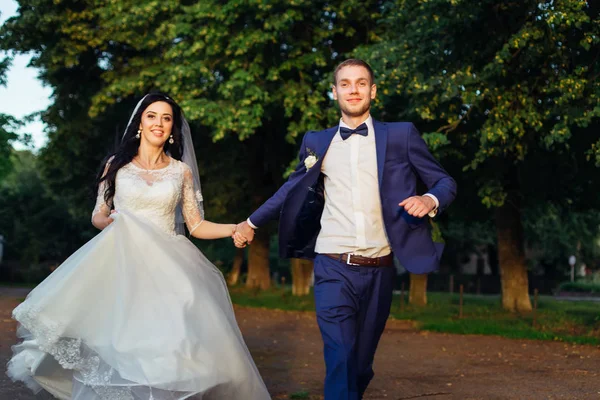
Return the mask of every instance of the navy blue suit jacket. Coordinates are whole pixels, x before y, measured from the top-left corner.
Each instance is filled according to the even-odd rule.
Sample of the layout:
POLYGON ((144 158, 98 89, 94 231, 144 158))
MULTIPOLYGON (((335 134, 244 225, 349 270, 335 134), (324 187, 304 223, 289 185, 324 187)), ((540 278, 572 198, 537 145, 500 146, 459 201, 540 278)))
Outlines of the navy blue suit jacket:
MULTIPOLYGON (((406 269, 414 273, 426 273, 437 269, 444 245, 432 241, 427 217, 419 219, 411 216, 398 206, 401 201, 416 194, 417 178, 421 179, 428 188, 428 192, 436 196, 440 204, 438 213, 444 211, 456 196, 456 183, 433 157, 413 124, 405 122, 383 123, 374 120, 377 163, 381 205, 385 229, 394 254, 406 269)), ((284 258, 314 258, 316 238, 320 230, 320 220, 324 206, 322 161, 338 128, 337 126, 321 131, 310 131, 305 134, 300 150, 298 165, 285 184, 250 216, 251 223, 259 227, 279 215, 279 242, 280 256, 284 258), (304 161, 311 153, 315 153, 318 159, 316 164, 307 171, 304 161)))

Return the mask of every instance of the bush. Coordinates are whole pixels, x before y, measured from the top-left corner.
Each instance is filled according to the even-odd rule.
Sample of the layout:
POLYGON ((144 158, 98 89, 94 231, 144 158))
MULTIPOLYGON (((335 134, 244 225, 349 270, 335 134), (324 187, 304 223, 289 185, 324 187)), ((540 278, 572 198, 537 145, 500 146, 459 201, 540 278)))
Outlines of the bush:
POLYGON ((586 282, 564 282, 558 287, 558 292, 568 292, 589 293, 600 293, 600 283, 586 282))

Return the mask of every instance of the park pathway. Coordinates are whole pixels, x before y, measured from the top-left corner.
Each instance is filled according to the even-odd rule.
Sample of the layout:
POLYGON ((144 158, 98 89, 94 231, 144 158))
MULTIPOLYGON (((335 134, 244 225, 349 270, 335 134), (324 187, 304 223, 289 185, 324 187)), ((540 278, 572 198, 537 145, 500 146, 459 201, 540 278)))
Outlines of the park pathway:
MULTIPOLYGON (((600 399, 600 347, 575 345, 554 342, 513 340, 490 336, 468 336, 419 332, 406 321, 390 321, 380 344, 375 363, 376 375, 365 397, 370 400, 394 400, 407 399, 430 400, 589 400, 600 399)), ((313 313, 281 311, 236 307, 236 313, 242 332, 274 399, 302 398, 315 400, 322 399, 322 378, 324 374, 320 337, 313 313)), ((5 365, 10 355, 10 346, 14 343, 15 324, 10 318, 10 312, 26 294, 27 290, 0 288, 0 363, 5 365)), ((5 375, 0 373, 0 400, 46 400, 47 396, 35 396, 22 386, 12 383, 5 375)))

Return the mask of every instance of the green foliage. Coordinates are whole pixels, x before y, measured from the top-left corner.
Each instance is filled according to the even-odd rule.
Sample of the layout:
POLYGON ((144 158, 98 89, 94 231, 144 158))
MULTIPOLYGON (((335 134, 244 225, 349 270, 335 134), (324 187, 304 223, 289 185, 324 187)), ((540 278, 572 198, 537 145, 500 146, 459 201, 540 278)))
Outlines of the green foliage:
MULTIPOLYGON (((528 213, 525 220, 527 240, 545 252, 544 262, 558 262, 577 237, 582 241, 582 251, 589 260, 595 258, 592 229, 600 198, 594 195, 600 144, 598 95, 600 67, 597 59, 600 31, 597 3, 575 0, 505 3, 489 0, 309 1, 189 1, 19 0, 19 13, 0 28, 0 48, 11 53, 34 53, 32 65, 40 69, 42 81, 53 89, 52 105, 41 115, 49 130, 49 142, 37 162, 50 204, 57 203, 73 220, 81 221, 81 229, 70 233, 72 242, 82 243, 95 232, 88 222, 93 199, 89 191, 100 160, 118 141, 136 101, 153 88, 170 93, 183 107, 192 125, 209 219, 229 222, 242 220, 282 184, 284 171, 295 162, 298 139, 306 130, 319 129, 333 123, 340 116, 328 97, 333 67, 352 53, 369 60, 375 69, 379 93, 374 112, 382 120, 412 120, 419 125, 429 146, 459 182, 459 198, 438 223, 450 257, 494 243, 490 209, 500 206, 516 193, 528 213)), ((0 177, 8 170, 5 144, 15 139, 15 120, 0 125, 0 177)), ((8 59, 0 61, 0 85, 4 80, 8 59)), ((229 251, 210 247, 218 259, 225 259, 229 251)))
POLYGON ((592 125, 596 127, 585 139, 587 149, 577 149, 579 157, 597 160, 600 85, 599 81, 600 63, 596 62, 600 38, 599 4, 578 0, 565 0, 542 3, 535 1, 505 3, 494 1, 401 0, 394 3, 403 11, 397 13, 392 2, 384 14, 385 34, 377 44, 359 47, 356 54, 369 60, 376 71, 380 90, 385 96, 377 105, 385 115, 421 121, 426 126, 449 138, 440 145, 451 144, 467 156, 462 163, 465 169, 482 169, 480 176, 490 176, 489 182, 479 185, 478 193, 486 206, 499 207, 506 199, 507 181, 505 177, 511 165, 524 163, 532 149, 539 148, 554 151, 568 149, 575 135, 583 135, 582 129, 592 125))
POLYGON ((598 239, 600 235, 600 211, 593 209, 582 211, 576 211, 569 207, 554 203, 547 202, 528 207, 524 213, 524 223, 525 235, 530 246, 536 250, 532 256, 537 262, 543 265, 559 264, 568 269, 567 259, 572 254, 578 254, 578 258, 589 266, 594 267, 600 258, 600 243, 598 239))
POLYGON ((225 275, 231 268, 231 260, 233 260, 236 249, 229 238, 218 240, 201 240, 190 237, 190 239, 215 266, 225 275))
MULTIPOLYGON (((600 96, 600 64, 597 59, 600 42, 600 5, 596 2, 565 0, 550 2, 529 1, 506 3, 494 1, 400 0, 384 3, 380 25, 381 33, 375 43, 359 46, 354 54, 369 61, 375 70, 380 98, 375 107, 385 120, 401 119, 413 121, 420 127, 429 146, 458 181, 459 197, 439 224, 447 240, 445 260, 454 265, 457 252, 477 249, 476 243, 494 242, 494 209, 507 203, 523 212, 527 244, 538 251, 534 263, 564 265, 564 253, 573 249, 574 242, 580 241, 589 261, 594 259, 598 231, 592 228, 600 205, 593 182, 597 182, 600 137, 598 100, 600 96), (554 208, 560 209, 560 217, 550 224, 555 215, 554 208), (470 200, 477 197, 487 212, 470 200)), ((515 234, 521 229, 514 225, 515 234)))
POLYGON ((12 148, 12 143, 18 139, 18 136, 15 132, 20 125, 20 122, 8 115, 0 113, 0 181, 8 175, 12 168, 11 156, 12 148))
POLYGON ((296 139, 307 130, 322 128, 336 117, 327 95, 331 72, 336 62, 358 44, 370 39, 373 33, 372 19, 378 17, 378 1, 344 1, 322 3, 305 0, 264 2, 239 0, 190 2, 123 1, 21 0, 17 16, 8 20, 0 31, 0 47, 9 51, 34 52, 33 65, 41 69, 41 78, 54 89, 54 102, 42 117, 50 128, 49 144, 42 154, 43 172, 54 191, 63 194, 73 205, 71 211, 82 219, 90 205, 86 190, 101 158, 117 140, 137 99, 150 90, 157 89, 169 93, 180 103, 192 125, 204 188, 208 218, 243 219, 283 182, 282 173, 296 153, 296 139), (219 146, 212 143, 219 140, 227 143, 219 146))
POLYGON ((445 242, 440 228, 438 224, 432 220, 430 220, 430 223, 432 227, 431 234, 432 240, 435 242, 443 243, 445 242))
POLYGON ((95 96, 92 114, 96 114, 118 97, 134 95, 149 87, 157 87, 171 94, 181 102, 189 119, 211 127, 214 139, 220 139, 231 133, 244 140, 262 129, 268 129, 280 118, 286 120, 278 133, 292 141, 307 130, 321 128, 329 116, 325 91, 329 88, 323 77, 331 73, 335 56, 348 50, 368 36, 368 25, 371 18, 378 18, 377 2, 342 1, 331 3, 317 3, 307 0, 262 2, 232 1, 205 1, 192 4, 173 2, 161 7, 152 7, 150 2, 121 1, 118 7, 100 7, 90 10, 104 29, 96 45, 106 52, 110 69, 105 75, 108 86, 95 96), (117 42, 137 50, 140 55, 123 60, 110 56, 110 42, 117 42), (123 26, 131 27, 123 32, 123 26))
POLYGON ((505 201, 507 196, 502 185, 499 181, 495 180, 491 180, 482 184, 478 192, 482 202, 487 208, 499 207, 503 205, 505 201))
POLYGON ((14 151, 11 157, 14 168, 0 186, 0 231, 6 240, 4 259, 20 261, 22 267, 27 268, 34 264, 46 261, 61 261, 81 245, 77 239, 82 228, 81 223, 72 219, 65 204, 52 196, 40 173, 37 159, 35 155, 27 151, 14 151))
MULTIPOLYGON (((0 114, 0 181, 7 175, 12 168, 10 157, 13 142, 19 138, 15 131, 20 126, 20 122, 11 116, 1 113, 0 114)), ((7 86, 6 74, 11 64, 11 57, 5 57, 0 59, 0 86, 7 86)))
POLYGON ((9 57, 5 57, 1 59, 0 60, 0 86, 6 86, 7 83, 6 74, 11 64, 11 58, 9 57))
POLYGON ((104 83, 99 75, 103 72, 99 65, 100 53, 94 47, 94 34, 100 30, 88 8, 96 2, 34 0, 19 1, 18 14, 6 21, 0 29, 0 47, 6 51, 33 54, 31 65, 39 69, 42 82, 52 88, 52 104, 39 115, 48 128, 48 145, 39 152, 38 168, 53 200, 64 204, 64 208, 71 217, 81 222, 83 229, 75 233, 73 240, 81 244, 95 233, 88 221, 94 198, 91 192, 94 176, 101 160, 113 146, 127 119, 127 115, 133 107, 129 99, 122 99, 122 109, 108 108, 102 116, 92 119, 88 115, 92 97, 104 83))
POLYGON ((450 143, 447 136, 437 132, 432 133, 426 133, 422 135, 423 138, 432 152, 437 152, 444 147, 449 145, 450 143))
POLYGON ((600 294, 600 283, 587 282, 581 281, 576 282, 565 282, 561 284, 558 288, 558 292, 570 292, 585 293, 589 293, 600 294))
POLYGON ((586 158, 588 161, 592 160, 598 168, 599 166, 600 168, 600 140, 595 143, 592 144, 590 149, 586 152, 586 158))

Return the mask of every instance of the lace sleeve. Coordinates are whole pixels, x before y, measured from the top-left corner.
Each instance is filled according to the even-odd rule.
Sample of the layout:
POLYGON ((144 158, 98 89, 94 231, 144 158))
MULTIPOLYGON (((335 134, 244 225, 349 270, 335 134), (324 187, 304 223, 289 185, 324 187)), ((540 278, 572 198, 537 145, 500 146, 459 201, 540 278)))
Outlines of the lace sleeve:
POLYGON ((202 197, 200 191, 195 191, 192 172, 187 165, 184 165, 182 202, 182 211, 185 222, 190 234, 190 235, 200 226, 203 221, 202 214, 199 205, 202 201, 202 197))
MULTIPOLYGON (((92 219, 96 214, 101 212, 106 216, 110 215, 111 206, 106 203, 104 197, 106 189, 106 181, 102 181, 99 186, 95 206, 92 213, 92 219)), ((104 171, 103 176, 105 176, 108 171, 112 158, 107 161, 104 171)))

